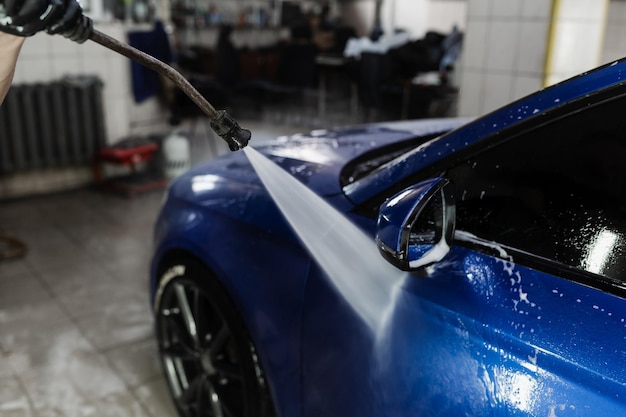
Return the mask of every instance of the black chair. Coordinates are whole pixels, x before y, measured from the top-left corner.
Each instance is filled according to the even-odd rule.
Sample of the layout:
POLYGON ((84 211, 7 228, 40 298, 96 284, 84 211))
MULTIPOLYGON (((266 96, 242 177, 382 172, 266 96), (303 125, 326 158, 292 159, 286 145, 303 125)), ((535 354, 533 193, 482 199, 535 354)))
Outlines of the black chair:
POLYGON ((315 59, 317 55, 317 49, 315 45, 311 43, 292 43, 284 46, 281 51, 278 73, 279 83, 284 86, 295 87, 303 89, 314 86, 316 71, 315 59))

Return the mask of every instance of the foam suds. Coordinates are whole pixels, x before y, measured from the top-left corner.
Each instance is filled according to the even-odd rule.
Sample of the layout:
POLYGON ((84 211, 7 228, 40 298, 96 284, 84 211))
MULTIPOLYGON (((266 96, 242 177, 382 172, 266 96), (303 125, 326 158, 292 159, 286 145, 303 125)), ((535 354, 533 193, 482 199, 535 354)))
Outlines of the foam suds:
POLYGON ((295 178, 251 147, 245 147, 244 151, 271 196, 297 235, 337 289, 373 332, 378 334, 393 309, 393 298, 394 287, 400 285, 406 274, 392 266, 380 255, 372 237, 367 235, 343 215, 295 178))

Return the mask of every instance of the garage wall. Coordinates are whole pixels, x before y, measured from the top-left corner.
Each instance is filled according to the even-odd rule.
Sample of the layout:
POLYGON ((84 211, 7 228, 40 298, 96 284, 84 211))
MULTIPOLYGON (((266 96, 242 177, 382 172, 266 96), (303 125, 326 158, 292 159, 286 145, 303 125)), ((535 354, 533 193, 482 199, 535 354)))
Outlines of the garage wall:
POLYGON ((386 17, 387 27, 394 28, 400 28, 408 30, 414 39, 423 37, 427 31, 436 31, 444 33, 449 33, 454 25, 463 30, 465 27, 467 16, 467 0, 395 0, 393 1, 386 1, 383 13, 386 17))
POLYGON ((459 116, 475 116, 484 114, 512 100, 523 96, 542 87, 552 6, 552 0, 469 0, 468 21, 460 68, 460 87, 459 116))
POLYGON ((469 0, 467 35, 465 39, 460 75, 460 87, 459 116, 479 116, 540 89, 625 55, 626 47, 626 5, 623 1, 551 0, 469 0))
POLYGON ((346 25, 351 26, 355 29, 359 37, 367 36, 371 32, 375 16, 375 0, 354 0, 341 2, 338 7, 339 13, 343 21, 346 25))
MULTIPOLYGON (((107 142, 112 143, 132 133, 147 133, 153 131, 164 131, 168 128, 167 121, 167 113, 157 98, 149 99, 140 104, 136 104, 133 99, 130 75, 130 61, 123 57, 89 41, 81 45, 74 43, 60 36, 51 36, 44 33, 40 33, 26 40, 19 58, 13 84, 32 83, 46 83, 70 75, 96 75, 104 82, 103 95, 107 137, 107 142)), ((37 170, 0 176, 0 198, 10 198, 74 188, 88 184, 92 181, 91 167, 62 167, 53 169, 37 170)), ((126 34, 129 27, 119 24, 106 24, 98 23, 98 29, 119 40, 126 42, 126 34)))
POLYGON ((428 28, 430 6, 431 0, 386 0, 383 4, 383 8, 382 12, 384 25, 390 32, 394 29, 403 29, 410 33, 412 38, 420 38, 425 34, 428 28))
POLYGON ((560 0, 554 3, 549 42, 544 81, 544 86, 552 85, 579 74, 592 69, 600 65, 609 6, 609 0, 597 0, 591 3, 586 0, 560 0))
POLYGON ((626 2, 621 0, 619 1, 614 0, 610 2, 609 7, 606 30, 604 38, 604 45, 601 59, 602 63, 608 63, 626 57, 626 2))
MULTIPOLYGON (((138 104, 133 101, 130 73, 130 60, 90 41, 80 45, 70 41, 61 36, 51 36, 44 33, 40 33, 26 40, 18 61, 14 83, 44 83, 59 79, 67 75, 97 75, 104 83, 103 93, 108 143, 114 142, 145 126, 165 127, 160 122, 167 120, 158 100, 154 98, 138 104)), ((130 27, 119 24, 108 24, 98 23, 97 29, 123 42, 127 42, 127 30, 150 30, 151 26, 136 26, 130 27)))
POLYGON ((467 10, 468 2, 465 0, 431 0, 429 6, 429 16, 427 24, 427 29, 446 33, 450 31, 453 26, 457 26, 461 30, 465 30, 467 19, 467 10))
MULTIPOLYGON (((448 33, 454 25, 461 29, 466 27, 467 0, 384 0, 381 12, 383 27, 386 33, 391 33, 396 29, 403 29, 409 32, 413 39, 422 37, 427 31, 432 30, 448 33)), ((355 27, 359 36, 368 36, 372 29, 375 16, 375 0, 352 0, 339 3, 339 11, 345 22, 355 27)))

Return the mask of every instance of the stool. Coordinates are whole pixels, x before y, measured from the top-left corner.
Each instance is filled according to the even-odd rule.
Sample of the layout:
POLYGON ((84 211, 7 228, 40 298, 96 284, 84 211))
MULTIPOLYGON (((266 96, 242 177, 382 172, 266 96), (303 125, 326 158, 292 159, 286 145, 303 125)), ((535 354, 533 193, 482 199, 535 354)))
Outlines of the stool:
POLYGON ((161 173, 152 173, 145 170, 142 172, 138 170, 138 165, 153 159, 159 147, 156 143, 146 138, 140 137, 131 137, 122 140, 114 145, 100 149, 94 159, 92 167, 94 179, 95 183, 99 186, 117 191, 131 197, 138 193, 166 187, 167 182, 161 173), (104 179, 102 175, 102 166, 106 163, 121 166, 125 166, 130 167, 131 171, 130 175, 113 177, 109 179, 104 179))

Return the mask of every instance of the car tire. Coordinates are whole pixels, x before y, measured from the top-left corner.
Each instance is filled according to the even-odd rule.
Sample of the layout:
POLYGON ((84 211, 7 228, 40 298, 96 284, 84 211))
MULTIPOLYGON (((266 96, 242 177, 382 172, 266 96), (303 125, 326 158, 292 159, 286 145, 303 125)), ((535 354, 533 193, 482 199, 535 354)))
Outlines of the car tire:
POLYGON ((201 263, 193 259, 182 259, 164 268, 155 298, 155 321, 160 360, 175 405, 181 417, 274 417, 273 407, 257 355, 244 324, 229 296, 213 274, 201 263))

